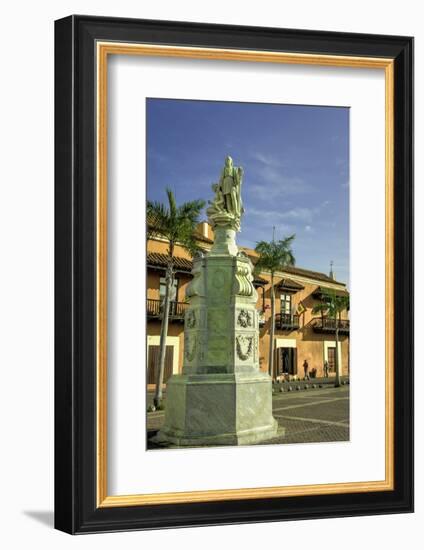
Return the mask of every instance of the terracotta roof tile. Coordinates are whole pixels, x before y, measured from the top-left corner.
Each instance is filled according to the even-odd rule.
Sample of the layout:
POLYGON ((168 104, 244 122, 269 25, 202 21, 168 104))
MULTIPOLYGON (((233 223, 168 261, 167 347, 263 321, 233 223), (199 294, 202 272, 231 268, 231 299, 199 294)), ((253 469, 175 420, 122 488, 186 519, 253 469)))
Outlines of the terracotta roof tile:
MULTIPOLYGON (((166 267, 168 262, 168 256, 162 253, 148 252, 147 255, 147 262, 148 266, 166 267)), ((192 261, 188 259, 175 256, 174 259, 174 264, 175 268, 184 271, 191 272, 192 266, 192 261)))
POLYGON ((337 296, 345 296, 345 297, 349 296, 349 292, 347 290, 343 289, 339 289, 329 288, 324 286, 320 286, 316 288, 316 289, 313 293, 314 298, 315 297, 320 298, 324 295, 333 293, 337 296))
POLYGON ((294 266, 287 266, 281 271, 295 275, 303 276, 313 278, 315 279, 337 284, 345 284, 334 280, 329 276, 323 273, 305 269, 294 266))
MULTIPOLYGON (((301 268, 296 266, 288 266, 281 270, 281 271, 285 273, 289 273, 293 275, 297 275, 314 279, 327 282, 344 285, 345 284, 333 279, 329 276, 324 273, 314 271, 306 269, 301 268)), ((254 265, 258 261, 259 255, 252 249, 245 247, 239 247, 244 250, 254 265)))
POLYGON ((277 286, 280 288, 285 288, 298 291, 299 290, 303 290, 305 287, 301 284, 289 278, 283 278, 279 284, 277 286))

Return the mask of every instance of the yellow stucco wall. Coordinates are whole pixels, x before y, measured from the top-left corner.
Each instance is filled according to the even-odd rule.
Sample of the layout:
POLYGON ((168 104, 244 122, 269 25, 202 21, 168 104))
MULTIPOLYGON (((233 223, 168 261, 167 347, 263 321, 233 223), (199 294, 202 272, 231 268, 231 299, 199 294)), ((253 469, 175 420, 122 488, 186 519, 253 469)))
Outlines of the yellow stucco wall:
MULTIPOLYGON (((278 286, 283 278, 288 278, 301 284, 304 288, 292 295, 292 307, 296 309, 300 301, 305 309, 299 316, 299 329, 291 331, 275 329, 275 338, 276 346, 291 347, 296 347, 297 353, 297 372, 299 376, 303 376, 303 361, 307 359, 310 371, 315 368, 318 376, 322 376, 326 350, 335 340, 334 334, 320 334, 315 332, 309 324, 312 318, 320 316, 312 313, 312 308, 319 303, 312 295, 318 286, 332 287, 336 289, 344 289, 344 285, 337 283, 331 283, 286 273, 282 273, 274 278, 276 293, 275 312, 280 313, 280 295, 285 291, 279 291, 278 286)), ((260 341, 259 345, 261 370, 268 371, 269 344, 271 320, 271 291, 270 276, 265 273, 261 273, 260 277, 268 282, 264 286, 265 297, 262 296, 262 288, 258 288, 258 310, 262 310, 264 305, 265 325, 260 328, 260 341)), ((165 275, 163 271, 149 269, 147 276, 147 298, 154 299, 159 299, 159 278, 165 275)), ((179 337, 179 368, 181 371, 184 351, 183 322, 170 322, 169 326, 168 335, 172 337, 179 337)), ((346 376, 349 372, 349 336, 342 334, 339 338, 341 345, 341 373, 346 376)), ((178 273, 178 301, 183 302, 185 298, 185 289, 191 279, 190 275, 178 273)), ((149 240, 147 248, 149 252, 167 253, 167 243, 156 240, 149 240)), ((148 322, 147 329, 148 335, 160 335, 160 321, 154 320, 148 322)), ((180 257, 190 259, 188 252, 181 247, 177 246, 174 253, 180 257)), ((348 319, 348 312, 346 311, 341 315, 341 319, 348 319)))
MULTIPOLYGON (((301 303, 305 307, 305 311, 299 315, 299 329, 291 331, 275 329, 275 337, 278 347, 278 340, 283 339, 294 340, 297 351, 297 374, 303 376, 303 370, 302 366, 305 359, 309 362, 309 370, 317 368, 317 376, 323 376, 324 356, 324 341, 333 341, 335 347, 335 334, 320 334, 315 332, 309 324, 313 318, 319 317, 319 314, 312 314, 312 308, 319 303, 312 295, 318 286, 331 286, 321 281, 306 282, 305 278, 298 278, 291 274, 285 276, 303 285, 304 289, 292 294, 292 302, 294 309, 301 303)), ((271 322, 271 292, 270 277, 262 273, 261 278, 269 280, 265 288, 265 324, 260 330, 260 362, 262 371, 268 370, 269 345, 271 322)), ((349 347, 349 337, 345 335, 340 335, 339 340, 341 344, 341 360, 342 366, 341 371, 342 375, 348 375, 349 347)), ((284 291, 276 290, 275 312, 279 314, 281 305, 280 296, 284 291)), ((262 309, 262 290, 258 288, 258 309, 262 309)), ((344 311, 341 315, 341 319, 348 319, 348 312, 344 311)), ((275 277, 277 287, 283 277, 275 277)), ((334 285, 335 288, 343 288, 339 285, 334 285)))

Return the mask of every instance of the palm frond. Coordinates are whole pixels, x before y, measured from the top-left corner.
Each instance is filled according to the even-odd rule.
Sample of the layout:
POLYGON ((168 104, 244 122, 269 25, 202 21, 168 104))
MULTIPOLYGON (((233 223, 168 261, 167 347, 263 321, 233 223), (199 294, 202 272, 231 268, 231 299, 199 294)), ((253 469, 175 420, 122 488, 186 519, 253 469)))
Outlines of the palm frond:
POLYGON ((295 265, 295 258, 291 247, 292 243, 295 238, 294 234, 282 240, 274 241, 258 241, 254 250, 260 255, 255 266, 255 272, 266 270, 272 273, 285 267, 295 265))
POLYGON ((322 303, 317 304, 312 308, 312 312, 313 314, 317 314, 326 313, 328 310, 328 306, 327 304, 322 302, 322 303))
POLYGON ((175 219, 177 216, 177 207, 175 197, 173 192, 170 188, 166 188, 166 192, 168 200, 169 206, 169 215, 171 219, 175 219))
POLYGON ((147 201, 148 237, 160 235, 166 238, 169 242, 169 255, 172 256, 175 245, 179 243, 191 253, 197 252, 199 248, 195 241, 194 232, 199 221, 200 213, 206 202, 199 200, 190 201, 178 206, 174 195, 171 189, 167 188, 166 191, 168 202, 167 207, 162 203, 155 201, 147 201))
POLYGON ((196 224, 201 211, 205 205, 205 201, 201 200, 195 200, 184 203, 178 207, 178 211, 177 212, 178 218, 182 218, 187 219, 191 221, 196 224))
POLYGON ((325 293, 322 294, 322 305, 326 307, 328 312, 328 315, 333 318, 337 317, 338 314, 345 310, 349 309, 350 302, 349 301, 349 296, 342 296, 338 295, 336 291, 332 289, 328 289, 325 293))
POLYGON ((167 236, 170 228, 169 223, 169 212, 165 205, 159 202, 155 201, 147 201, 146 211, 147 219, 148 231, 148 235, 160 235, 167 236))

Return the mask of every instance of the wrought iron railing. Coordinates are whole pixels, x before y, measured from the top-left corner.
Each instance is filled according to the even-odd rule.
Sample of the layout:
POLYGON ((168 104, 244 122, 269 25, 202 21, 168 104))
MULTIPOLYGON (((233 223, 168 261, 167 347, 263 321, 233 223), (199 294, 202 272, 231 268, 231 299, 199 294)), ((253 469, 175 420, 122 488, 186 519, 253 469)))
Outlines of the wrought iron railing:
POLYGON ((299 328, 299 314, 287 314, 279 313, 275 315, 275 328, 278 330, 294 330, 299 328))
POLYGON ((350 321, 342 319, 343 320, 337 320, 333 318, 323 318, 320 317, 311 319, 311 325, 314 331, 320 333, 335 333, 337 326, 340 334, 349 334, 350 328, 350 321))
MULTIPOLYGON (((151 318, 161 318, 163 310, 163 300, 153 299, 147 299, 147 316, 151 318)), ((183 302, 172 301, 170 302, 169 317, 170 320, 184 320, 184 314, 187 304, 183 302)))

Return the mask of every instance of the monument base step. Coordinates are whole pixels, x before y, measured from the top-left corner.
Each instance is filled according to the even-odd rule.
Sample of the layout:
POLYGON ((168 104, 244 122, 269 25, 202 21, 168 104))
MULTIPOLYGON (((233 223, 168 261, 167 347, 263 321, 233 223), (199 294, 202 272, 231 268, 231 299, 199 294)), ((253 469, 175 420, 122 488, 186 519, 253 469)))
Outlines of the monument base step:
POLYGON ((281 428, 277 430, 278 426, 275 420, 272 425, 244 431, 244 432, 224 434, 191 436, 184 434, 179 434, 175 432, 169 432, 162 430, 150 440, 154 443, 161 445, 190 446, 214 446, 251 445, 259 443, 278 436, 280 437, 285 435, 285 429, 281 428))
POLYGON ((155 443, 183 446, 246 445, 258 443, 277 436, 278 423, 272 416, 272 397, 271 380, 268 374, 257 372, 252 374, 198 375, 174 375, 169 379, 167 389, 167 402, 163 427, 151 441, 155 443))

